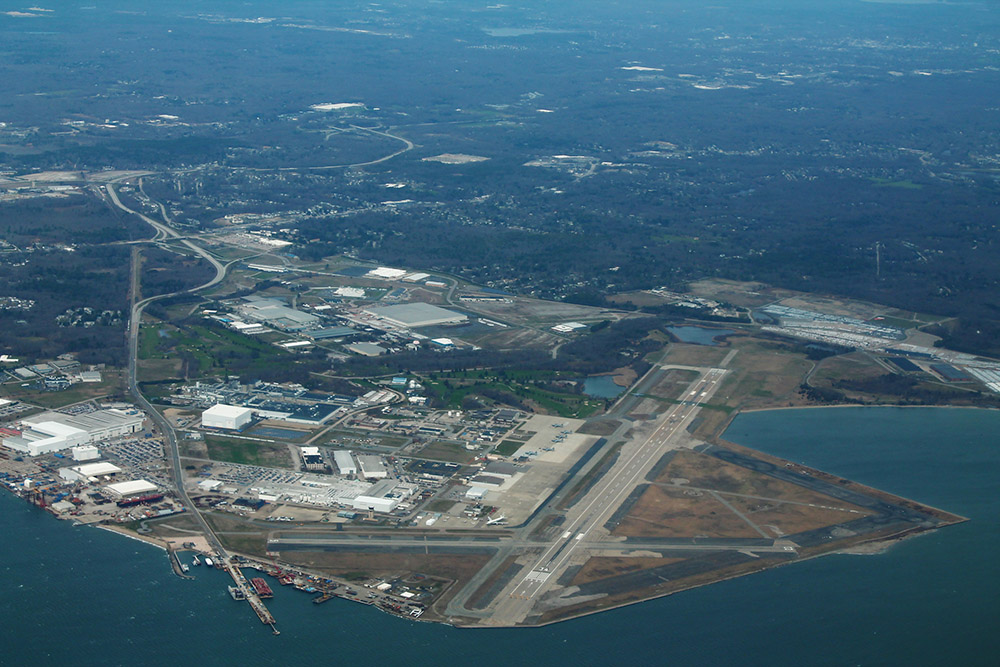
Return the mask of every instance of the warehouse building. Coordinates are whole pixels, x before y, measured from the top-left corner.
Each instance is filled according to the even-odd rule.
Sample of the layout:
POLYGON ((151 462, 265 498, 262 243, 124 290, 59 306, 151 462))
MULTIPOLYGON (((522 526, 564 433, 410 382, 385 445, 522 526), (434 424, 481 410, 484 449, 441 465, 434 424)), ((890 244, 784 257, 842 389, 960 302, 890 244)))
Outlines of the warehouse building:
POLYGON ((228 430, 239 430, 251 422, 253 411, 247 408, 223 404, 218 404, 203 412, 202 417, 202 426, 205 428, 214 428, 228 430))
POLYGON ((358 470, 350 451, 346 450, 338 450, 334 452, 334 460, 340 475, 344 476, 355 475, 357 474, 358 470))
POLYGON ((385 479, 388 475, 388 470, 379 457, 374 455, 358 455, 357 459, 360 471, 360 476, 369 479, 385 479))
POLYGON ((422 302, 416 302, 390 306, 372 307, 364 310, 365 313, 386 321, 391 324, 401 327, 411 328, 444 324, 456 324, 466 322, 469 317, 460 313, 422 302))
POLYGON ((398 507, 400 503, 412 494, 414 490, 412 486, 400 483, 395 480, 386 479, 373 484, 364 494, 356 496, 352 501, 352 507, 356 510, 389 513, 398 507))
POLYGON ((98 477, 114 475, 120 473, 122 469, 108 462, 100 462, 64 468, 59 469, 59 474, 62 479, 70 483, 79 481, 84 482, 96 482, 98 477))
POLYGON ((316 327, 321 321, 319 317, 289 307, 282 301, 278 299, 253 296, 242 297, 246 303, 242 304, 239 309, 247 319, 266 323, 277 328, 287 331, 300 331, 316 327))
POLYGON ((154 484, 145 480, 134 480, 110 484, 104 487, 105 492, 115 500, 120 500, 151 493, 158 491, 158 487, 154 484))
POLYGON ((109 409, 78 415, 70 415, 54 412, 46 412, 21 420, 22 430, 20 435, 3 438, 3 445, 17 451, 33 456, 49 453, 138 432, 142 429, 144 417, 141 413, 109 409))

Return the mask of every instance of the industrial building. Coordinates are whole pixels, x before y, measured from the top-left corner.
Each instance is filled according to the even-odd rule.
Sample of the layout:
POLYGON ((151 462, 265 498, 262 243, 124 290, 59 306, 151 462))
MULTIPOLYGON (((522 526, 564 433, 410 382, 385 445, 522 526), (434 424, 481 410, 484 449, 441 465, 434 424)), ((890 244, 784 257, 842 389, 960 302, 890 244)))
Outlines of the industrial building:
POLYGON ((363 494, 356 496, 352 501, 352 507, 357 510, 369 510, 384 513, 392 512, 399 504, 413 493, 415 489, 410 485, 400 483, 395 480, 386 479, 374 484, 363 494))
POLYGON ((252 296, 242 297, 245 302, 238 308, 246 318, 260 322, 265 322, 270 325, 286 331, 299 331, 314 328, 321 322, 320 317, 288 307, 281 299, 252 296))
POLYGON ((482 474, 474 477, 470 480, 470 485, 475 486, 493 488, 500 488, 507 482, 508 478, 482 474))
POLYGON ((357 354, 365 356, 379 356, 383 354, 387 351, 386 348, 371 342, 362 342, 346 346, 346 349, 357 354))
POLYGON ((346 450, 336 450, 334 453, 334 460, 338 470, 339 474, 343 476, 356 475, 358 470, 350 451, 346 450))
POLYGON ((20 420, 23 428, 20 435, 3 438, 3 445, 17 451, 33 456, 54 452, 111 438, 128 435, 140 431, 145 417, 140 413, 132 413, 114 409, 109 409, 77 415, 70 415, 54 412, 46 412, 20 420))
POLYGON ((485 499, 488 489, 481 486, 472 486, 466 491, 465 496, 466 499, 476 501, 481 501, 485 499))
POLYGON ((307 447, 300 447, 301 456, 306 470, 323 470, 325 466, 324 460, 319 448, 314 446, 309 446, 307 447))
POLYGON ((154 484, 145 480, 133 480, 106 485, 104 489, 113 499, 119 500, 156 492, 159 488, 154 484))
POLYGON ((388 475, 388 471, 386 467, 379 457, 374 455, 366 455, 362 454, 357 457, 361 477, 368 479, 385 479, 388 475))
POLYGON ((422 302, 367 308, 364 312, 396 326, 410 328, 446 324, 454 324, 466 322, 469 317, 460 313, 422 302))
POLYGON ((253 411, 247 408, 223 404, 217 404, 202 413, 202 426, 206 428, 214 428, 228 430, 239 430, 251 422, 253 411))
POLYGON ((72 457, 74 461, 86 461, 100 458, 100 454, 98 448, 92 445, 83 445, 72 448, 72 457))
POLYGON ((114 475, 120 473, 122 469, 108 462, 101 462, 58 469, 61 478, 68 482, 92 482, 97 481, 98 477, 114 475))

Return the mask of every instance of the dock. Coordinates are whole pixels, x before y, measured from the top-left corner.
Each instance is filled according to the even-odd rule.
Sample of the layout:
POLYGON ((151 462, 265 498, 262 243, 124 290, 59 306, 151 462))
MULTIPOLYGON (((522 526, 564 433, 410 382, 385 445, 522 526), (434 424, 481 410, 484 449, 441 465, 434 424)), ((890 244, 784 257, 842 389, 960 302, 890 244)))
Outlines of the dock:
POLYGON ((242 593, 245 599, 254 611, 262 623, 270 626, 275 635, 281 633, 275 628, 276 621, 258 595, 257 591, 246 579, 239 568, 232 564, 229 559, 219 557, 219 561, 223 567, 227 570, 233 579, 237 587, 242 593))

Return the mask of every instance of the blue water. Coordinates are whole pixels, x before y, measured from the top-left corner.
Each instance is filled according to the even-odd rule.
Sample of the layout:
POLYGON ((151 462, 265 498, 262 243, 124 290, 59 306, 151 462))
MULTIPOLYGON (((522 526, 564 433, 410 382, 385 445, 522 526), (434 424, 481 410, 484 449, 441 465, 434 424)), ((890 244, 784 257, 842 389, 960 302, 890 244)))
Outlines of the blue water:
POLYGON ((520 630, 457 630, 444 626, 409 622, 348 601, 334 600, 316 607, 300 592, 277 586, 270 604, 283 634, 274 638, 244 605, 228 599, 225 573, 192 567, 198 581, 182 581, 170 573, 165 555, 159 549, 92 528, 71 526, 0 492, 0 614, 5 621, 0 664, 135 665, 191 664, 286 665, 318 660, 323 664, 446 665, 472 661, 480 665, 993 665, 1000 650, 1000 578, 996 564, 1000 548, 1000 412, 957 410, 855 408, 752 413, 738 417, 726 435, 732 439, 968 516, 973 521, 903 542, 879 556, 829 556, 542 629, 520 630))
POLYGON ((666 327, 668 331, 679 339, 682 343, 688 343, 712 346, 717 345, 716 337, 736 333, 735 331, 726 329, 714 329, 697 326, 676 326, 672 327, 666 327))
POLYGON ((613 398, 618 396, 625 391, 625 387, 620 386, 615 383, 611 375, 590 376, 584 380, 583 387, 583 391, 586 395, 599 398, 613 398))

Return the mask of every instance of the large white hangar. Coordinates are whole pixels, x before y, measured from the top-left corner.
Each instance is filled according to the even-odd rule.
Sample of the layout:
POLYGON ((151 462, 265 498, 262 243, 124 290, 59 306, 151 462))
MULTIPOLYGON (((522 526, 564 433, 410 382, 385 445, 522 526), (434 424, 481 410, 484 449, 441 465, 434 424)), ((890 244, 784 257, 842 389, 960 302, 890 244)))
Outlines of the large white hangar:
POLYGON ((33 456, 62 450, 112 438, 130 435, 142 429, 144 417, 141 413, 111 409, 78 415, 70 415, 54 412, 46 412, 21 420, 22 429, 20 435, 3 438, 3 445, 20 452, 33 456))
POLYGON ((215 428, 227 430, 239 430, 251 421, 253 411, 247 408, 222 404, 218 404, 202 412, 202 426, 206 428, 215 428))
POLYGON ((389 306, 367 308, 363 312, 401 327, 413 328, 443 324, 455 324, 467 321, 468 317, 464 314, 422 302, 416 302, 389 306))

